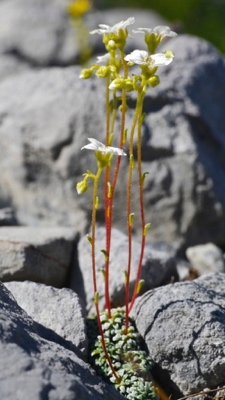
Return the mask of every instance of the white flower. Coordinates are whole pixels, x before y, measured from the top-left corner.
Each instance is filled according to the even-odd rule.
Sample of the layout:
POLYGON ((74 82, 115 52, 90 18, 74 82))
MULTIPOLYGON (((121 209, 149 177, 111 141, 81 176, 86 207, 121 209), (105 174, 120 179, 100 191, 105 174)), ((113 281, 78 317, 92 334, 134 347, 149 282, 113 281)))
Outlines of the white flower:
POLYGON ((133 30, 134 33, 139 33, 150 34, 152 33, 156 35, 161 37, 161 41, 164 37, 168 36, 169 37, 173 37, 177 36, 177 33, 173 32, 168 26, 158 26, 154 28, 138 28, 137 30, 133 30))
POLYGON ((110 60, 110 53, 107 53, 101 56, 97 56, 97 63, 100 63, 98 64, 102 63, 107 64, 110 60))
POLYGON ((88 139, 91 143, 82 147, 81 150, 86 149, 97 151, 99 151, 103 153, 109 153, 114 154, 120 156, 125 156, 126 154, 122 149, 108 146, 105 146, 104 144, 93 138, 88 138, 88 139))
POLYGON ((153 54, 155 55, 149 55, 148 51, 140 50, 134 50, 134 51, 127 55, 125 58, 126 61, 131 62, 135 64, 142 65, 147 65, 150 67, 161 66, 168 65, 172 62, 174 57, 173 56, 172 52, 170 52, 169 56, 163 53, 153 54))
POLYGON ((134 23, 135 22, 135 18, 133 17, 131 17, 124 21, 122 21, 112 26, 107 25, 103 24, 99 24, 99 29, 94 30, 89 33, 92 34, 96 34, 94 33, 102 34, 109 33, 113 33, 117 35, 121 29, 122 30, 125 31, 128 25, 130 25, 134 23))

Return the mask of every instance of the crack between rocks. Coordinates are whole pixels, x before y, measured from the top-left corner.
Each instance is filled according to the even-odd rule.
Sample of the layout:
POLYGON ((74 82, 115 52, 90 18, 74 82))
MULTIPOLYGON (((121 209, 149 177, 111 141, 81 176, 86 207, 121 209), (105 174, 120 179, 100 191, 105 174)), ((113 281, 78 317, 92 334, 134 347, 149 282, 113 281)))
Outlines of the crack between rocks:
POLYGON ((73 139, 75 130, 75 119, 72 119, 69 123, 68 133, 67 138, 61 141, 54 146, 51 150, 52 159, 55 161, 56 161, 59 159, 62 152, 65 147, 69 146, 73 143, 73 139))

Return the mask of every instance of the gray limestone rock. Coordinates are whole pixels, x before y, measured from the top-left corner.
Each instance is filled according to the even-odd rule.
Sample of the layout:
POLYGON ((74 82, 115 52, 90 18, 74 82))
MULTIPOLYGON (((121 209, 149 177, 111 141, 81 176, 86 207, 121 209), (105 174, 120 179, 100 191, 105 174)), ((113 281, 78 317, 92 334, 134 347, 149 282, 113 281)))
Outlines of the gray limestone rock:
POLYGON ((193 268, 197 269, 201 275, 212 272, 225 272, 225 262, 222 250, 212 243, 207 243, 207 244, 190 247, 186 250, 186 255, 193 268))
MULTIPOLYGON (((225 220, 224 216, 225 202, 225 174, 223 155, 225 146, 224 137, 225 116, 224 112, 225 68, 224 58, 210 45, 203 40, 190 36, 182 35, 171 40, 164 48, 171 48, 176 56, 172 64, 159 70, 161 85, 147 92, 144 108, 146 115, 143 126, 143 170, 149 174, 145 181, 144 196, 146 211, 146 221, 151 223, 151 241, 177 242, 185 247, 212 241, 216 244, 224 245, 225 231, 225 220)), ((105 89, 103 80, 94 79, 82 81, 79 79, 80 67, 60 69, 54 68, 41 71, 33 71, 0 83, 0 166, 2 171, 0 181, 0 199, 6 206, 13 204, 19 223, 29 225, 58 225, 75 226, 81 232, 87 231, 91 221, 91 190, 78 198, 75 186, 87 169, 96 171, 96 162, 92 153, 85 150, 81 152, 80 148, 87 143, 87 137, 93 137, 104 142, 104 103, 105 89)), ((115 194, 114 221, 117 228, 125 231, 127 218, 124 203, 124 184, 127 172, 127 158, 124 157, 121 164, 121 173, 115 194)), ((134 178, 132 196, 132 211, 135 215, 134 227, 136 236, 140 238, 141 227, 138 216, 139 202, 136 187, 137 177, 134 171, 134 178)), ((133 94, 131 92, 126 126, 129 128, 135 103, 133 94)), ((100 200, 98 214, 99 223, 103 222, 102 190, 99 194, 100 200)), ((116 133, 120 124, 117 120, 116 133)), ((119 139, 115 137, 115 147, 119 139)))
POLYGON ((65 288, 59 289, 46 285, 28 281, 20 282, 13 281, 4 283, 8 290, 12 293, 20 307, 35 321, 44 326, 52 330, 65 339, 72 342, 84 355, 87 355, 87 342, 85 322, 85 312, 83 304, 76 293, 71 290, 65 288))
POLYGON ((155 363, 158 377, 169 390, 169 392, 177 395, 182 393, 186 395, 198 392, 206 388, 214 388, 225 383, 224 373, 225 363, 225 352, 224 348, 225 332, 225 273, 213 273, 199 278, 191 282, 176 283, 155 289, 146 293, 137 301, 135 309, 137 327, 144 339, 148 348, 150 355, 155 363))
POLYGON ((106 398, 110 400, 122 400, 123 397, 111 386, 104 384, 95 374, 88 364, 82 360, 82 356, 78 349, 71 343, 66 341, 52 331, 36 323, 18 306, 10 292, 0 282, 0 324, 1 328, 0 347, 0 396, 1 400, 79 400, 105 400, 106 398))
POLYGON ((0 208, 0 226, 13 226, 18 225, 17 219, 16 218, 14 210, 10 207, 6 207, 4 208, 0 208))
MULTIPOLYGON (((127 269, 128 255, 128 237, 119 231, 113 228, 112 234, 109 281, 110 289, 111 303, 112 307, 121 306, 125 305, 125 294, 124 273, 127 269)), ((145 291, 149 289, 163 284, 177 277, 176 264, 173 255, 155 246, 146 245, 143 261, 141 279, 145 280, 142 290, 145 291)), ((84 299, 88 313, 94 312, 95 308, 93 302, 93 289, 92 272, 91 247, 86 236, 81 238, 78 245, 78 259, 79 269, 74 269, 71 279, 71 287, 84 299)), ((99 299, 100 308, 104 309, 104 279, 101 271, 104 267, 104 256, 100 250, 105 249, 105 232, 104 228, 98 228, 96 232, 96 262, 99 299)), ((138 267, 141 247, 138 242, 133 241, 132 250, 133 257, 132 258, 130 282, 130 300, 132 296, 138 267)))
MULTIPOLYGON (((19 60, 14 56, 11 54, 1 54, 0 52, 0 81, 3 81, 4 79, 9 77, 9 79, 15 75, 20 74, 27 71, 32 68, 25 61, 19 60)), ((0 6, 1 8, 1 3, 0 6)), ((1 33, 0 36, 1 38, 1 33)))
POLYGON ((21 227, 0 227, 0 278, 2 281, 19 280, 29 280, 39 282, 58 287, 62 287, 64 285, 69 272, 70 265, 72 261, 73 253, 77 239, 77 231, 72 228, 63 228, 57 227, 53 228, 21 227))

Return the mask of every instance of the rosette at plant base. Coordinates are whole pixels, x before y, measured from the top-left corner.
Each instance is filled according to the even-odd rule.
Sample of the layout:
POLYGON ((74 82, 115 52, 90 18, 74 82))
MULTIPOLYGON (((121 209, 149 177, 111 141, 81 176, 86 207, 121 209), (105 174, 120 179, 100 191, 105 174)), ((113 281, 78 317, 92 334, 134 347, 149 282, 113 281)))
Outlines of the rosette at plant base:
POLYGON ((109 319, 107 311, 101 312, 101 321, 106 343, 106 347, 114 367, 120 379, 119 384, 115 379, 105 357, 105 354, 102 348, 101 335, 100 337, 96 318, 91 318, 87 319, 87 327, 89 342, 89 352, 90 362, 93 366, 98 374, 106 381, 114 383, 115 387, 129 400, 157 400, 158 398, 153 387, 153 379, 151 373, 152 362, 146 351, 143 350, 143 344, 141 336, 137 331, 134 323, 130 317, 129 322, 128 333, 125 335, 125 311, 120 308, 110 310, 112 311, 111 317, 109 319))

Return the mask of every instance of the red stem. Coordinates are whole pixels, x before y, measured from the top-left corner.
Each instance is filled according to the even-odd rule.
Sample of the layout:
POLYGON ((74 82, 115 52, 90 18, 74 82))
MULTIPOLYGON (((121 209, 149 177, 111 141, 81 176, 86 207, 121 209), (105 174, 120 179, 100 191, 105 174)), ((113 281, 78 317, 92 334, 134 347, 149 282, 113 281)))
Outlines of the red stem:
MULTIPOLYGON (((111 193, 109 197, 108 185, 109 179, 109 174, 106 168, 105 179, 105 212, 106 234, 106 248, 107 258, 105 264, 105 305, 108 311, 109 317, 111 316, 111 308, 109 290, 109 263, 111 243, 112 220, 113 210, 113 206, 114 194, 118 176, 120 167, 121 160, 121 156, 118 156, 117 158, 111 189, 111 193)), ((124 144, 123 140, 125 125, 125 120, 126 98, 126 92, 125 88, 122 92, 122 113, 121 120, 120 139, 120 143, 119 147, 122 149, 124 144)), ((126 78, 128 70, 127 64, 124 60, 124 75, 126 78)))
POLYGON ((136 299, 138 293, 137 292, 138 287, 141 275, 143 258, 144 254, 145 242, 146 237, 145 234, 145 215, 144 210, 143 189, 142 169, 141 160, 141 144, 142 146, 141 135, 142 117, 143 97, 142 100, 140 104, 138 120, 138 136, 137 151, 138 169, 139 191, 139 197, 140 211, 141 217, 142 237, 141 248, 138 267, 136 280, 132 298, 131 303, 129 307, 129 311, 128 312, 130 313, 136 299))
POLYGON ((100 314, 99 310, 98 303, 95 303, 96 311, 97 320, 102 342, 102 346, 107 360, 111 370, 117 381, 118 384, 121 380, 117 374, 113 366, 109 355, 107 350, 105 340, 104 333, 102 327, 101 319, 100 318, 100 314))

